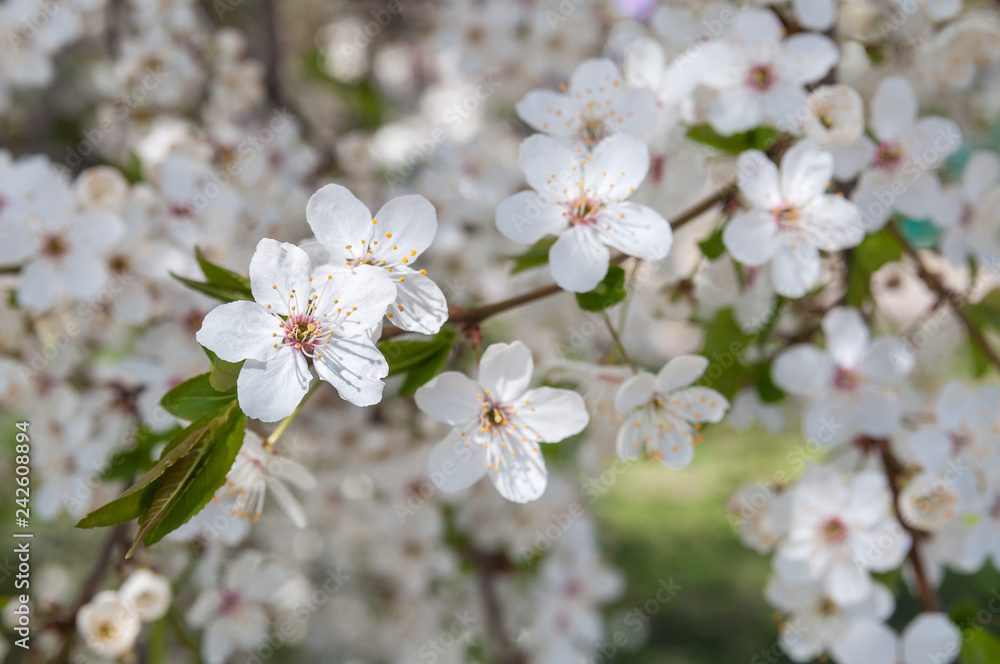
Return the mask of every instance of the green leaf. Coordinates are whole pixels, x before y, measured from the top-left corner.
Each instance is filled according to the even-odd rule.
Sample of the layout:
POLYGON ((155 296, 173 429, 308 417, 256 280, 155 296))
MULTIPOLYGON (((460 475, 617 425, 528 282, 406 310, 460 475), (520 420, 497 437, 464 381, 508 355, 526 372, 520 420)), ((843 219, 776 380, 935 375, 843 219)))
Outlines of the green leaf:
POLYGON ((970 321, 980 327, 991 327, 996 330, 1000 330, 1000 289, 994 289, 985 295, 979 302, 972 304, 968 304, 963 308, 963 312, 969 317, 970 321))
POLYGON ((213 352, 206 348, 202 348, 212 363, 212 368, 209 374, 209 381, 212 387, 218 391, 223 392, 228 392, 236 386, 238 377, 244 363, 244 360, 237 363, 229 362, 222 360, 213 352))
POLYGON ((199 248, 195 248, 195 256, 206 278, 208 283, 223 287, 229 287, 235 289, 242 289, 249 293, 251 289, 249 278, 233 271, 222 267, 207 260, 199 248))
POLYGON ((769 362, 763 362, 756 366, 755 386, 759 395, 761 400, 766 403, 775 403, 783 400, 786 395, 773 381, 771 372, 772 364, 769 362))
POLYGON ((547 264, 549 251, 557 238, 554 236, 541 239, 533 245, 525 252, 519 255, 511 257, 514 262, 512 270, 512 275, 535 267, 547 264))
POLYGON ((961 664, 997 664, 1000 660, 1000 640, 992 633, 983 628, 965 630, 960 656, 961 664))
POLYGON ((152 454, 153 450, 157 443, 171 439, 182 430, 178 425, 164 432, 154 432, 142 425, 137 431, 135 443, 128 449, 120 451, 112 456, 101 476, 104 480, 124 479, 131 478, 146 471, 154 465, 152 454))
POLYGON ((437 335, 427 340, 404 340, 383 342, 379 347, 389 365, 389 376, 405 374, 406 376, 399 393, 404 396, 412 394, 421 386, 435 377, 445 365, 457 336, 457 332, 452 328, 443 328, 437 335))
POLYGON ((711 261, 721 256, 725 251, 725 246, 723 240, 723 229, 719 228, 703 241, 699 243, 703 255, 711 261))
POLYGON ((143 169, 141 161, 136 153, 130 151, 127 163, 120 169, 124 177, 125 177, 131 185, 143 180, 143 169))
POLYGON ((755 371, 741 362, 742 355, 758 340, 758 335, 745 333, 736 322, 731 310, 727 308, 718 312, 706 329, 704 347, 701 354, 709 360, 709 367, 697 384, 713 388, 731 400, 739 389, 754 382, 755 371))
POLYGON ((744 132, 726 136, 720 134, 708 124, 703 124, 689 127, 686 137, 696 142, 701 143, 730 154, 736 154, 753 149, 765 151, 772 146, 779 136, 779 131, 771 127, 762 126, 744 132))
POLYGON ((576 293, 576 299, 581 309, 588 311, 602 311, 622 301, 626 296, 626 290, 625 286, 626 276, 624 269, 617 265, 610 265, 606 276, 595 289, 586 293, 576 293))
POLYGON ((183 277, 171 272, 171 276, 189 288, 225 303, 241 300, 248 300, 253 301, 253 296, 249 289, 235 288, 231 286, 226 286, 215 284, 208 282, 201 282, 183 277))
POLYGON ((870 284, 872 275, 887 263, 899 261, 902 257, 902 248, 896 240, 888 231, 883 230, 866 236, 860 245, 850 250, 851 256, 848 268, 848 285, 845 303, 849 306, 859 307, 867 299, 871 297, 870 284))
POLYGON ((116 499, 90 513, 75 526, 81 528, 105 527, 127 522, 140 516, 148 503, 148 490, 153 488, 153 483, 161 477, 167 469, 188 453, 198 442, 198 434, 207 427, 212 418, 207 416, 190 425, 171 439, 156 464, 139 478, 132 486, 116 499))
POLYGON ((211 383, 210 373, 205 373, 190 379, 178 385, 165 394, 160 401, 161 406, 171 414, 181 419, 194 421, 205 415, 217 412, 238 398, 235 387, 223 392, 218 391, 211 383))
POLYGON ((234 403, 214 418, 201 437, 202 443, 168 469, 157 485, 156 492, 148 508, 139 519, 139 529, 127 558, 136 548, 140 540, 147 547, 157 542, 170 532, 180 527, 203 508, 225 482, 227 474, 234 462, 244 439, 245 416, 234 403))

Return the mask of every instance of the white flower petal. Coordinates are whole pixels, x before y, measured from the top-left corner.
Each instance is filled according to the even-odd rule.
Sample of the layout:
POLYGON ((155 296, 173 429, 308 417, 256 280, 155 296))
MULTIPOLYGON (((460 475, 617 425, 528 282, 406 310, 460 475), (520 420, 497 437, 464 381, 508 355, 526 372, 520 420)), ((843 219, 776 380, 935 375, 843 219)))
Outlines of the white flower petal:
POLYGON ((777 238, 778 226, 772 214, 758 209, 738 214, 726 224, 723 230, 723 242, 733 259, 746 265, 757 266, 764 264, 773 257, 778 245, 777 238))
POLYGON ((802 297, 815 285, 819 278, 821 265, 817 249, 812 245, 805 242, 792 242, 784 241, 777 247, 772 263, 772 277, 776 292, 781 295, 792 298, 802 297))
POLYGON ((904 664, 935 664, 954 661, 962 648, 962 634, 958 627, 950 621, 947 615, 942 613, 921 613, 907 626, 902 635, 902 652, 904 664))
POLYGON ((609 207, 597 221, 597 230, 604 242, 625 254, 646 260, 657 261, 666 257, 672 244, 672 229, 665 219, 657 212, 648 206, 627 202, 609 207))
POLYGON ((591 229, 578 225, 561 233, 549 253, 550 266, 554 280, 564 290, 576 292, 586 292, 594 289, 607 273, 610 257, 609 249, 598 240, 597 234, 591 229))
POLYGON ((871 102, 871 110, 870 127, 877 138, 882 141, 893 139, 897 139, 916 122, 918 109, 916 96, 910 83, 904 78, 900 76, 892 76, 884 79, 879 86, 871 102))
POLYGON ((388 374, 388 364, 373 342, 366 336, 351 338, 333 339, 322 347, 322 353, 315 358, 314 365, 320 378, 328 382, 336 388, 341 398, 357 406, 369 406, 381 401, 384 384, 380 381, 388 374))
POLYGON ((392 278, 396 286, 396 300, 388 306, 387 314, 394 325, 405 330, 430 335, 437 333, 448 317, 448 305, 443 293, 434 281, 422 273, 404 268, 395 268, 392 274, 392 278))
POLYGON ((547 482, 547 471, 543 456, 536 446, 532 447, 529 440, 529 444, 510 443, 510 446, 517 454, 504 454, 495 470, 487 470, 487 474, 501 496, 515 503, 525 503, 538 499, 544 492, 547 482))
POLYGON ((478 385, 490 392, 489 397, 503 404, 510 404, 526 392, 531 380, 533 371, 533 361, 531 352, 521 341, 515 341, 509 344, 503 343, 492 344, 484 353, 479 365, 478 385))
POLYGON ((470 487, 487 472, 487 457, 484 445, 461 435, 461 431, 456 429, 449 433, 447 437, 434 446, 428 459, 428 474, 436 486, 447 493, 453 493, 470 487))
POLYGON ((520 163, 528 185, 537 191, 545 193, 554 200, 560 200, 560 196, 564 189, 568 188, 582 176, 581 158, 572 152, 567 146, 544 134, 535 134, 524 140, 520 147, 520 163))
POLYGON ((596 194, 608 202, 627 198, 642 183, 648 171, 650 161, 648 148, 644 142, 628 134, 618 134, 601 141, 593 150, 594 158, 584 164, 588 185, 594 182, 593 188, 596 194))
POLYGON ((815 31, 825 31, 833 25, 836 15, 836 0, 793 0, 793 8, 800 24, 807 29, 815 31))
POLYGON ((516 413, 516 419, 525 425, 525 435, 530 443, 534 439, 532 433, 542 442, 553 443, 561 441, 582 431, 589 423, 589 416, 583 398, 574 391, 547 387, 542 387, 527 391, 519 400, 512 404, 516 413))
POLYGON ((849 307, 836 307, 828 312, 821 321, 828 351, 839 366, 853 369, 858 367, 868 350, 869 340, 869 331, 864 319, 856 308, 849 307))
POLYGON ((556 235, 566 228, 568 223, 565 209, 557 205, 553 198, 544 196, 533 190, 526 190, 513 195, 502 201, 497 208, 495 218, 496 227, 508 239, 521 244, 533 244, 547 235, 556 235))
MULTIPOLYGON (((799 33, 791 36, 782 43, 777 62, 783 78, 799 84, 812 83, 824 77, 837 63, 840 59, 839 49, 831 39, 823 35, 807 33, 799 33)), ((831 5, 830 0, 811 0, 807 2, 797 2, 796 7, 806 4, 813 5, 831 5)))
POLYGON ((558 137, 568 138, 576 135, 579 122, 579 103, 574 99, 564 94, 546 90, 531 90, 516 105, 517 114, 522 120, 536 131, 558 137))
POLYGON ((237 380, 237 390, 240 407, 248 417, 267 422, 274 422, 284 418, 291 414, 301 401, 307 391, 312 378, 304 356, 300 353, 289 348, 264 362, 247 358, 237 380))
POLYGON ((640 455, 642 450, 644 437, 648 431, 642 426, 645 415, 641 412, 635 412, 627 417, 619 429, 616 436, 616 451, 619 457, 624 460, 636 460, 640 455))
POLYGON ((332 262, 336 263, 353 257, 355 253, 345 248, 348 244, 354 247, 365 244, 373 232, 372 215, 369 209, 346 188, 335 184, 328 184, 314 193, 307 203, 306 212, 306 219, 316 238, 330 253, 332 262))
POLYGON ((292 244, 265 238, 260 240, 250 261, 249 272, 252 293, 256 302, 263 306, 271 305, 271 312, 286 316, 289 312, 289 302, 297 298, 292 298, 292 290, 305 288, 312 270, 312 262, 306 252, 292 244))
POLYGON ((833 174, 834 160, 831 154, 821 149, 816 143, 808 138, 797 143, 784 154, 781 163, 781 189, 787 202, 799 205, 805 204, 823 195, 829 185, 833 174))
POLYGON ((463 374, 456 372, 446 372, 439 375, 418 389, 415 394, 415 401, 419 409, 434 419, 455 426, 468 424, 478 418, 482 407, 483 397, 479 396, 482 390, 478 384, 463 374))
POLYGON ((197 342, 212 351, 221 359, 228 362, 238 362, 248 358, 260 361, 265 361, 277 355, 280 349, 274 349, 274 343, 281 345, 284 335, 279 318, 270 314, 258 303, 247 301, 235 301, 218 306, 206 315, 196 337, 197 342))
POLYGON ((776 385, 786 391, 796 395, 814 397, 820 396, 828 390, 833 378, 835 367, 830 356, 814 346, 807 344, 799 344, 779 354, 775 361, 772 371, 772 376, 776 385))
POLYGON ((682 355, 672 359, 658 372, 655 382, 655 389, 660 393, 666 395, 671 393, 680 388, 690 385, 700 378, 708 367, 709 363, 706 357, 695 355, 682 355))
POLYGON ((777 166, 766 157, 761 151, 752 150, 740 154, 737 163, 737 175, 740 192, 753 207, 770 212, 781 205, 783 201, 782 193, 779 184, 779 172, 777 166))
POLYGON ((397 197, 387 202, 377 213, 372 224, 372 234, 373 240, 370 249, 375 256, 391 266, 401 263, 412 263, 430 246, 436 234, 438 224, 434 206, 425 198, 419 195, 406 195, 397 197))
POLYGON ((53 264, 45 260, 37 260, 30 263, 23 268, 20 275, 21 282, 17 292, 17 297, 19 305, 30 311, 43 311, 49 308, 55 301, 60 289, 60 283, 59 276, 53 264))
POLYGON ((897 637, 893 630, 881 622, 872 620, 859 620, 851 622, 842 638, 834 639, 830 645, 831 654, 838 664, 896 664, 897 637))
POLYGON ((647 372, 639 372, 622 383, 616 393, 615 400, 615 409, 621 413, 627 413, 633 409, 650 402, 653 396, 655 377, 647 372))

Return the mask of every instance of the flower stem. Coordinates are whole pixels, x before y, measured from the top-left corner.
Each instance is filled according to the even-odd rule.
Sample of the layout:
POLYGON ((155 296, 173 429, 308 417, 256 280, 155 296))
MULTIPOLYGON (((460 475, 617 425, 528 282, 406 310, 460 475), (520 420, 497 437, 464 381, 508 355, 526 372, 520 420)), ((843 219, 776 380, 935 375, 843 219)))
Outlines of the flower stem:
POLYGON ((283 419, 276 428, 266 440, 264 446, 267 451, 271 451, 306 403, 318 388, 322 381, 317 379, 311 386, 291 415, 283 419))
POLYGON ((631 358, 626 349, 606 310, 602 310, 601 315, 611 336, 617 351, 623 361, 632 369, 633 373, 638 373, 637 367, 631 358))

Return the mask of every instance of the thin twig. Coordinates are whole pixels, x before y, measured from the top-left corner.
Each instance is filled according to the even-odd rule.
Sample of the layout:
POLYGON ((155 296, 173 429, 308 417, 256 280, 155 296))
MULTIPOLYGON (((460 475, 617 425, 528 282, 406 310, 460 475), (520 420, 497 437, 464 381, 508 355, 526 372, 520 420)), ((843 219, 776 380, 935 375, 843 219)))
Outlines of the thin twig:
POLYGON ((625 347, 619 334, 609 317, 606 310, 602 310, 601 314, 618 353, 623 361, 631 368, 634 373, 638 373, 638 368, 631 358, 625 347))
POLYGON ((966 329, 970 339, 984 354, 998 371, 1000 371, 1000 357, 987 340, 982 332, 967 316, 962 309, 965 299, 962 295, 955 293, 945 286, 940 277, 929 269, 917 250, 902 233, 893 219, 886 227, 887 231, 894 237, 901 246, 906 254, 914 261, 919 275, 926 285, 939 296, 939 301, 943 300, 948 302, 956 315, 966 329))

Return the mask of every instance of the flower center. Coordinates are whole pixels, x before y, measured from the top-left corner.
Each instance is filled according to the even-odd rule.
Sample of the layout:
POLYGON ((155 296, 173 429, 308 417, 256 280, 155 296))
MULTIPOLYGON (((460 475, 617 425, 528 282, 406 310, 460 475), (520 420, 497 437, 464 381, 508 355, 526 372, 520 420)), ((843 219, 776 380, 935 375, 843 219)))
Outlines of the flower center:
POLYGON ((190 219, 195 217, 195 210, 191 205, 181 202, 174 202, 169 207, 169 212, 172 216, 190 219))
POLYGON ((480 418, 480 431, 485 432, 500 433, 506 431, 510 413, 508 408, 495 402, 490 399, 483 400, 480 418))
POLYGON ((611 135, 612 131, 608 126, 606 122, 607 115, 602 113, 596 102, 590 101, 581 114, 581 129, 580 127, 581 138, 588 144, 597 143, 611 135))
POLYGON ((130 270, 130 261, 128 257, 124 255, 119 254, 112 257, 109 262, 109 267, 114 274, 124 274, 130 270))
POLYGON ((831 544, 838 544, 842 543, 847 539, 848 529, 846 525, 838 517, 833 517, 825 522, 822 527, 822 534, 825 541, 831 544))
POLYGON ((69 250, 69 244, 65 237, 59 234, 49 234, 43 241, 41 250, 44 256, 57 259, 63 257, 69 250))
POLYGON ((748 85, 753 89, 760 92, 769 91, 774 84, 776 79, 771 65, 761 64, 751 68, 748 74, 747 81, 748 85))
POLYGON ((851 370, 842 368, 838 368, 834 377, 834 385, 837 390, 844 391, 854 391, 860 383, 860 379, 857 373, 851 370))
POLYGON ((241 597, 240 593, 234 590, 227 590, 223 595, 218 609, 220 614, 225 614, 231 612, 240 603, 241 597))
POLYGON ((878 144, 874 160, 874 167, 886 171, 895 171, 899 166, 903 157, 903 147, 894 141, 886 141, 878 144))
POLYGON ((829 598, 824 596, 819 601, 817 608, 818 613, 823 616, 832 616, 838 612, 838 607, 836 603, 829 598))
POLYGON ((323 334, 323 330, 318 319, 308 314, 292 314, 284 321, 283 326, 285 332, 284 343, 304 352, 311 352, 319 343, 319 337, 323 334))
POLYGON ((798 222, 801 215, 801 211, 798 207, 785 204, 773 211, 776 224, 782 230, 792 230, 798 227, 798 222))
POLYGON ((570 219, 570 225, 590 225, 595 223, 598 215, 603 206, 598 200, 592 198, 582 197, 573 201, 568 207, 566 214, 570 219))

